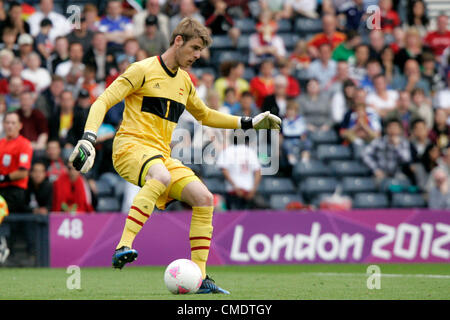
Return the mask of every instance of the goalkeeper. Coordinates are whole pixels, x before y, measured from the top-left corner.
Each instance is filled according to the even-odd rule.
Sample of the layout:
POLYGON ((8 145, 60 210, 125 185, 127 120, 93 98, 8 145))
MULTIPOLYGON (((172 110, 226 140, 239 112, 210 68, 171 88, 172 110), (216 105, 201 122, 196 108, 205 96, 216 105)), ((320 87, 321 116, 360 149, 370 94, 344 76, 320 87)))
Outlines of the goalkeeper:
POLYGON ((213 280, 206 275, 206 266, 212 234, 213 196, 190 168, 183 165, 180 161, 171 158, 170 144, 173 130, 185 108, 203 125, 217 128, 234 129, 280 129, 281 120, 268 112, 260 114, 254 118, 231 116, 208 108, 198 96, 187 72, 181 69, 189 67, 199 58, 202 50, 212 43, 207 29, 194 19, 184 18, 173 31, 170 41, 170 48, 161 55, 148 58, 130 65, 126 71, 114 81, 92 105, 87 119, 83 136, 76 146, 69 159, 77 170, 85 173, 94 165, 96 134, 108 110, 125 98, 125 106, 122 123, 114 138, 112 160, 116 170, 125 180, 142 187, 134 199, 126 220, 123 232, 112 259, 112 267, 121 269, 125 264, 134 261, 138 254, 132 246, 133 241, 150 216, 155 206, 164 210, 166 203, 174 199, 185 202, 193 208, 189 234, 192 260, 201 268, 203 281, 198 293, 229 293, 216 285, 213 280))

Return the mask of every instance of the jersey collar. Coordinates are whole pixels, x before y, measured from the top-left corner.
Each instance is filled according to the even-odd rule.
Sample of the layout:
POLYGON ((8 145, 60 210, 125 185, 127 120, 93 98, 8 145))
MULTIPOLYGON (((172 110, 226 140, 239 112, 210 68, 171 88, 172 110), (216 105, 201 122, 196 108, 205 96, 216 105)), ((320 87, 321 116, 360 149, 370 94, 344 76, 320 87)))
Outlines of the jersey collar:
POLYGON ((175 72, 170 71, 170 70, 165 64, 161 56, 158 56, 158 59, 162 67, 167 74, 171 77, 175 77, 177 75, 177 71, 175 72))

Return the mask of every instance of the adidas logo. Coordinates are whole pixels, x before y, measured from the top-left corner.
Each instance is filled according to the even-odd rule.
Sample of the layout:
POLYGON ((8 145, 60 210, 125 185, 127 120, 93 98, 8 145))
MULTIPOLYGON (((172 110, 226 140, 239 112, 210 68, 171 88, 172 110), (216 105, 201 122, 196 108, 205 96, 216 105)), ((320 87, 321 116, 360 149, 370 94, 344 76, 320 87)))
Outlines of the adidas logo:
POLYGON ((157 83, 152 87, 156 89, 160 89, 160 87, 159 83, 157 83))

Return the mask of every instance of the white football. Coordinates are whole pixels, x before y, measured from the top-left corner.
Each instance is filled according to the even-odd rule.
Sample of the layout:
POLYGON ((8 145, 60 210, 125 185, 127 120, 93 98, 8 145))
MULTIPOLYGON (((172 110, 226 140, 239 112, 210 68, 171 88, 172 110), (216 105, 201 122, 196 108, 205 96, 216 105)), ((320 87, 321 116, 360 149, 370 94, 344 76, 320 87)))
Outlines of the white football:
POLYGON ((196 293, 201 285, 202 283, 202 273, 200 269, 197 264, 192 261, 188 259, 177 259, 169 264, 165 270, 164 279, 165 284, 167 288, 171 293, 176 294, 181 294, 196 293))

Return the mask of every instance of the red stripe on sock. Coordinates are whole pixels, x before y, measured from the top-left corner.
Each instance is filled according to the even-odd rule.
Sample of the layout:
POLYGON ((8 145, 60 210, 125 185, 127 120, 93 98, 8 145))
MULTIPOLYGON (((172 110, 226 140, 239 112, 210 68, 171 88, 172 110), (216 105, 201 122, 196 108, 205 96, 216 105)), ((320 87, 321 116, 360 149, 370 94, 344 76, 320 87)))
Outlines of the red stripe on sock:
POLYGON ((147 218, 151 217, 149 216, 151 215, 146 214, 138 208, 134 206, 131 206, 130 210, 131 209, 132 209, 138 212, 147 218))
POLYGON ((211 241, 211 238, 207 237, 203 237, 199 236, 200 237, 191 237, 188 239, 193 240, 207 240, 211 241))
POLYGON ((196 247, 192 247, 191 250, 191 251, 200 250, 209 250, 210 247, 208 246, 200 246, 196 247))
POLYGON ((144 224, 136 219, 130 216, 129 216, 126 218, 136 223, 141 226, 145 225, 144 224))

